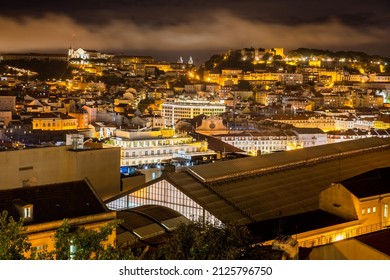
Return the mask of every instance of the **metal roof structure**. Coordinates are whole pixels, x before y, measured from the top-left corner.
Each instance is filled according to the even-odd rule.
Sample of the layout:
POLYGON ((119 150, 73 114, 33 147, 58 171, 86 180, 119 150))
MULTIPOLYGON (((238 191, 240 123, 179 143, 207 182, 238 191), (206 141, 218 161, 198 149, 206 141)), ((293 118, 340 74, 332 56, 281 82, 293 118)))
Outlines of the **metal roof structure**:
POLYGON ((156 244, 161 243, 164 239, 163 237, 176 229, 180 223, 187 224, 189 220, 176 211, 166 207, 157 205, 145 205, 117 212, 117 218, 123 220, 123 223, 117 228, 117 240, 120 245, 125 246, 142 246, 148 244, 156 244))
POLYGON ((344 180, 373 169, 390 166, 390 139, 368 138, 290 151, 270 154, 254 157, 219 162, 191 167, 182 172, 169 174, 162 178, 168 181, 212 214, 222 221, 228 220, 242 225, 286 216, 319 210, 319 194, 332 183, 344 180))

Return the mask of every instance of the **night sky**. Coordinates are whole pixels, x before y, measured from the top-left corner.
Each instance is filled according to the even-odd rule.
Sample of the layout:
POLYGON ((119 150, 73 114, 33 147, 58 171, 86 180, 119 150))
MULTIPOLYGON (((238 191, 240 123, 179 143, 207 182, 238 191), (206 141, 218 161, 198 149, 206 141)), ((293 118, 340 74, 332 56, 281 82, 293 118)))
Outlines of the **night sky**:
POLYGON ((386 0, 354 1, 350 0, 331 0, 325 1, 303 0, 236 0, 232 1, 212 0, 122 0, 118 1, 82 0, 57 1, 51 0, 20 0, 3 2, 0 7, 0 52, 28 52, 32 51, 65 52, 69 46, 117 53, 152 55, 161 60, 171 60, 192 55, 195 61, 203 61, 213 54, 243 47, 284 47, 286 51, 301 47, 324 49, 336 51, 341 50, 363 51, 369 54, 376 54, 390 57, 390 1, 386 0))

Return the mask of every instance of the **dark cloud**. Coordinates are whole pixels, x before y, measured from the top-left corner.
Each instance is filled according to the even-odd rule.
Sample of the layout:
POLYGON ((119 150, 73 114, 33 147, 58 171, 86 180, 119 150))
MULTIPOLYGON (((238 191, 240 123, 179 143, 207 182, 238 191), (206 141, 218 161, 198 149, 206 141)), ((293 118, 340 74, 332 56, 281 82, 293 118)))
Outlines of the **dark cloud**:
POLYGON ((359 3, 349 0, 341 1, 277 0, 269 1, 247 0, 236 1, 204 0, 184 1, 180 0, 112 1, 70 0, 62 2, 45 0, 41 1, 21 1, 5 3, 0 11, 0 51, 59 50, 64 49, 71 44, 78 47, 125 52, 145 52, 157 49, 162 52, 205 52, 209 50, 224 50, 251 46, 264 47, 283 47, 287 49, 302 47, 310 47, 339 50, 356 50, 390 56, 387 46, 390 42, 389 35, 390 21, 388 1, 376 0, 359 3))

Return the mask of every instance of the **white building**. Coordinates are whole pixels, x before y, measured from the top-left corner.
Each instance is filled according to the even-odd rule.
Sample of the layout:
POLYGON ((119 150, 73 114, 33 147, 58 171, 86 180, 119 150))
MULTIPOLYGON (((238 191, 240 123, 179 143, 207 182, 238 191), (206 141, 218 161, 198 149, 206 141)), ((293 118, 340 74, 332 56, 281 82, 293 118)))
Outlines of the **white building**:
POLYGON ((202 100, 179 100, 176 99, 172 100, 167 100, 162 106, 162 115, 165 120, 165 125, 169 127, 174 127, 175 123, 181 119, 191 119, 199 115, 203 114, 208 116, 221 114, 226 111, 226 107, 224 104, 202 100))
POLYGON ((248 155, 254 155, 265 154, 280 151, 293 150, 302 147, 302 143, 298 139, 298 138, 294 133, 286 131, 287 132, 277 131, 268 131, 266 132, 245 132, 238 134, 226 134, 214 135, 214 137, 224 142, 241 149, 241 150, 246 151, 248 155))
POLYGON ((302 148, 327 144, 327 135, 321 129, 315 128, 296 128, 286 131, 279 131, 245 132, 238 134, 226 134, 214 135, 214 137, 224 142, 246 151, 248 155, 253 155, 266 154, 274 152, 287 151, 302 148))
POLYGON ((169 162, 173 158, 175 154, 192 154, 201 153, 203 154, 208 152, 208 145, 206 141, 199 142, 194 140, 191 136, 185 135, 176 135, 174 129, 155 129, 151 130, 136 131, 124 130, 116 130, 115 135, 117 136, 111 138, 110 143, 111 146, 121 147, 121 161, 120 166, 123 167, 130 166, 134 167, 145 166, 151 166, 158 165, 165 162, 169 162))
POLYGON ((292 130, 297 136, 299 143, 301 143, 304 148, 315 146, 323 145, 328 143, 327 140, 327 134, 320 129, 318 128, 293 128, 292 130))

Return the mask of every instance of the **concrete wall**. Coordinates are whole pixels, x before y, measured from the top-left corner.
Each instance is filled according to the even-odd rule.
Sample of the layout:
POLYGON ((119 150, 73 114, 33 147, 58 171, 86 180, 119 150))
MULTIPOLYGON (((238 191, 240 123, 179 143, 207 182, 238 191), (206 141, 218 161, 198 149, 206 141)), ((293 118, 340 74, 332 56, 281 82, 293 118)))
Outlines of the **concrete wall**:
POLYGON ((109 196, 120 193, 120 148, 115 148, 71 151, 69 146, 62 146, 60 147, 52 147, 5 151, 0 152, 0 189, 17 188, 30 185, 43 185, 71 181, 81 180, 87 177, 98 194, 103 200, 109 196))
POLYGON ((326 245, 314 248, 309 255, 308 259, 313 260, 390 260, 389 256, 377 250, 372 248, 365 244, 355 239, 349 239, 326 245))
POLYGON ((340 184, 331 184, 333 185, 320 193, 320 209, 341 217, 351 220, 354 219, 358 219, 359 203, 358 199, 354 196, 340 184))
POLYGON ((128 191, 141 185, 145 183, 145 176, 144 174, 140 174, 140 175, 130 177, 122 178, 122 190, 123 192, 128 191))

